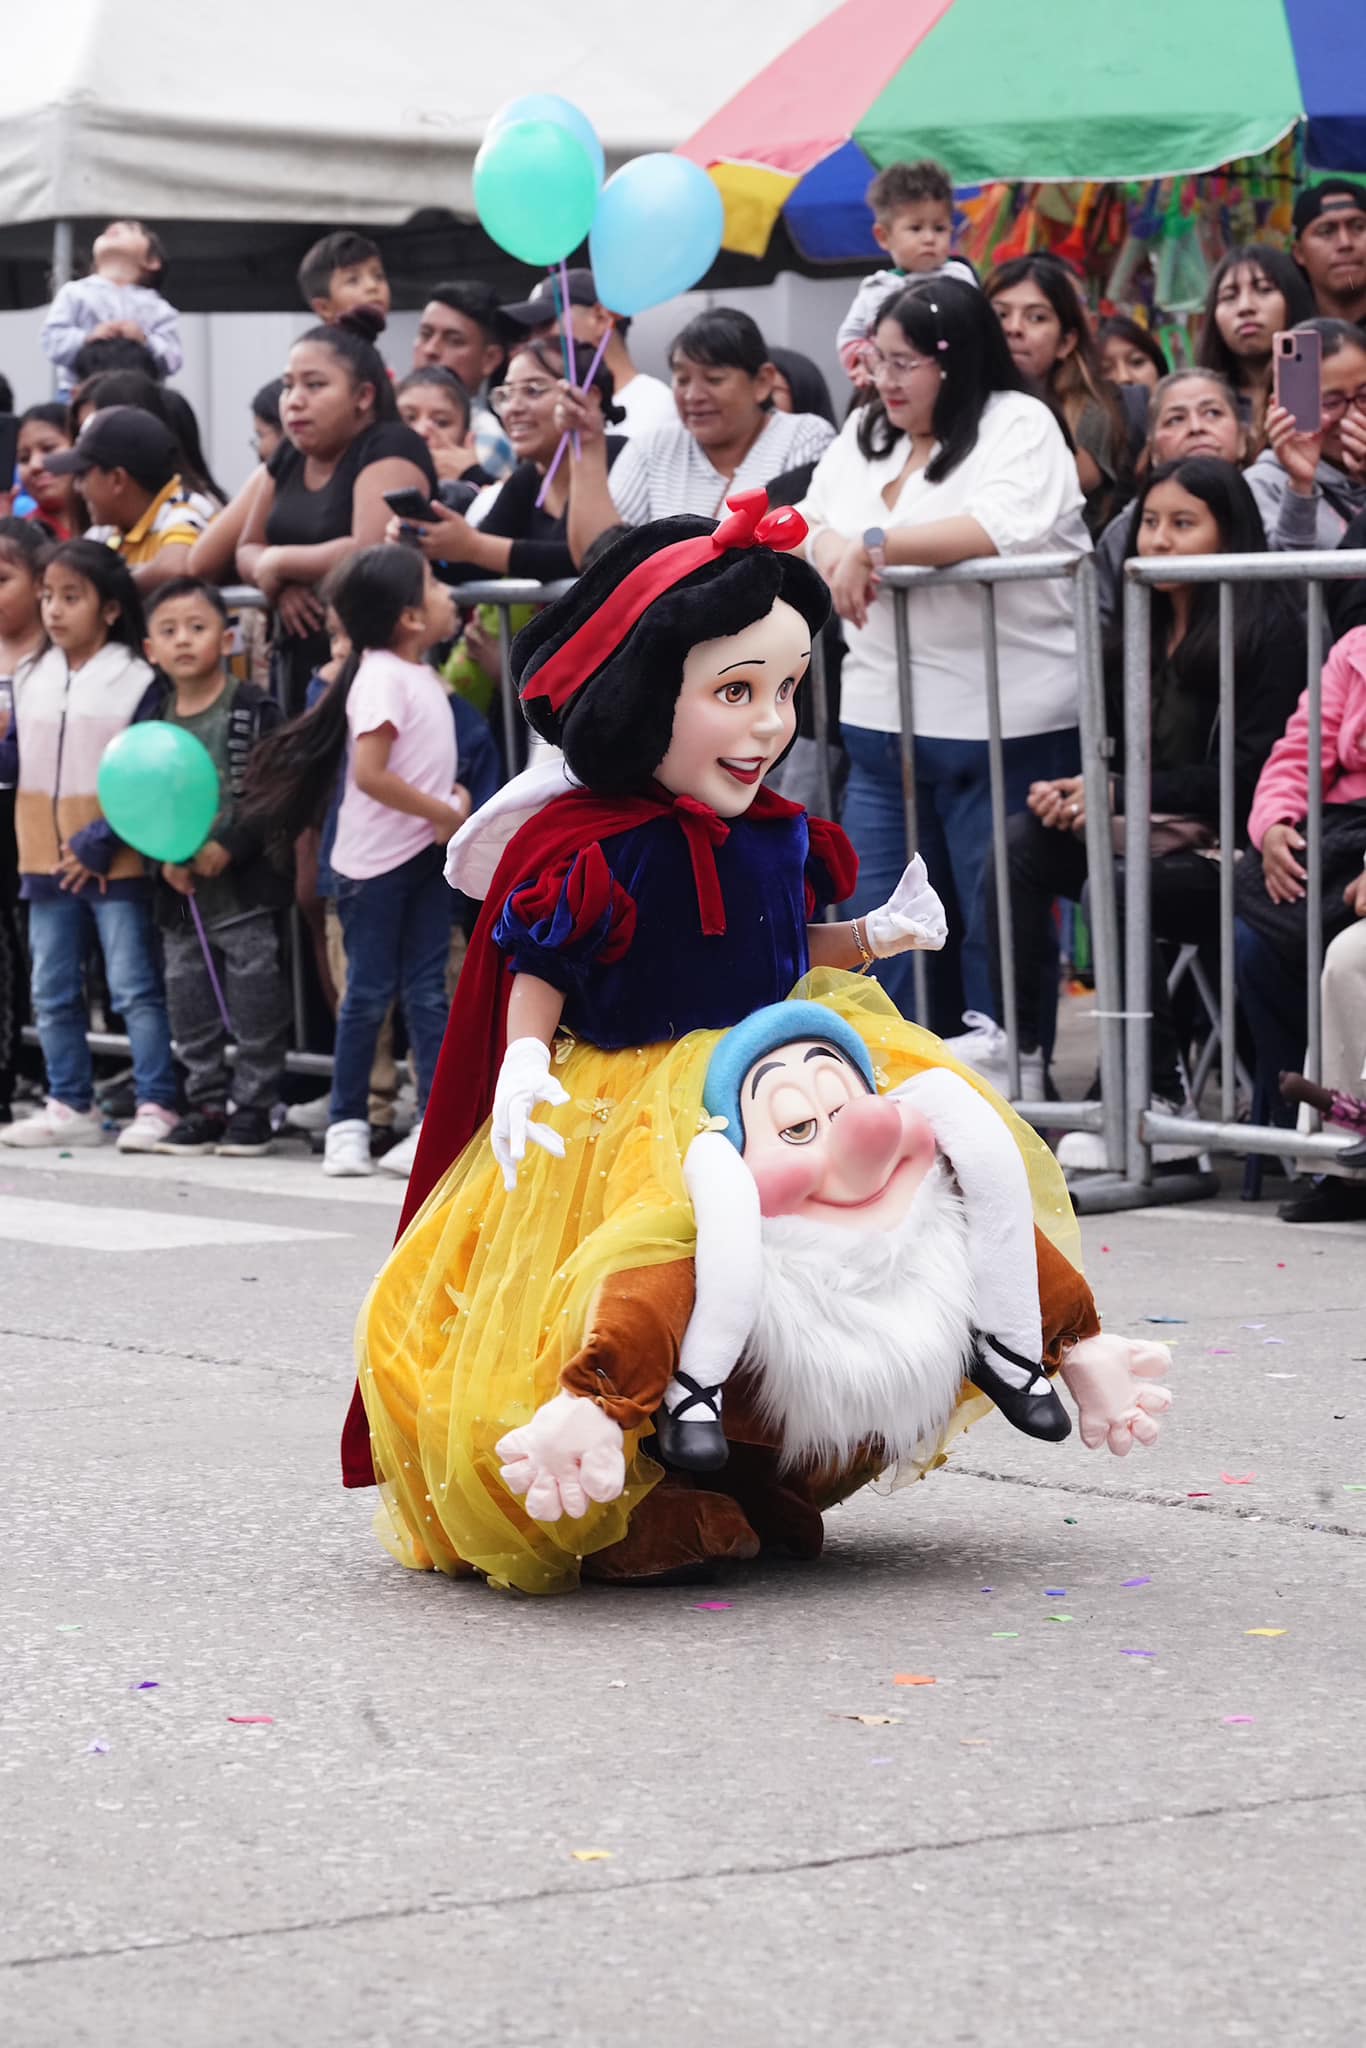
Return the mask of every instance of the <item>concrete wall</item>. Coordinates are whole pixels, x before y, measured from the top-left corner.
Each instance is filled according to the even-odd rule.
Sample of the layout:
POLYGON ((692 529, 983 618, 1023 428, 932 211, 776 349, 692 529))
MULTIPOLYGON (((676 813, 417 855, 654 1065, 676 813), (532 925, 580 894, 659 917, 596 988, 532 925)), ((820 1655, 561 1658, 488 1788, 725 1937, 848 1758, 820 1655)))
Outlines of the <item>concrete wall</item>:
MULTIPOLYGON (((247 407, 252 392, 281 372, 292 339, 312 322, 310 314, 228 313, 183 315, 181 324, 186 362, 176 382, 196 409, 211 467, 224 487, 234 491, 252 468, 247 407)), ((632 350, 640 367, 665 376, 668 340, 698 309, 722 303, 750 311, 771 342, 802 349, 816 360, 825 374, 839 413, 847 390, 834 350, 834 335, 857 285, 847 278, 817 280, 786 273, 771 284, 751 290, 688 295, 638 317, 632 329, 632 350)), ((0 368, 13 384, 18 410, 52 394, 51 370, 40 349, 41 310, 0 313, 0 368)), ((417 313, 397 313, 383 343, 387 360, 397 369, 410 363, 417 313)))

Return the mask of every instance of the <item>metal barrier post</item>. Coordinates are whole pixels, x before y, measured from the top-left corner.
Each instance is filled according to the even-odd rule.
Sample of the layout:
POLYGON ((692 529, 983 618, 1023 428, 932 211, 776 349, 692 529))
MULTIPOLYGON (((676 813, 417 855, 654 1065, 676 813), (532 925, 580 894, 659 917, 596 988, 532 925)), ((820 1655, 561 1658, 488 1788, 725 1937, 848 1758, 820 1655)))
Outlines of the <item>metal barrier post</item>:
POLYGON ((816 787, 820 815, 828 819, 833 817, 833 789, 829 753, 829 703, 823 631, 818 631, 812 635, 812 650, 808 674, 814 736, 817 748, 816 787))
POLYGON ((1017 1102, 1021 1096, 1020 1061, 1013 922, 1006 816, 1006 796, 1001 719, 999 666, 994 586, 985 582, 981 587, 983 643, 985 661, 989 774, 992 822, 992 853, 997 900, 997 918, 1003 1016, 1000 1020, 1007 1037, 1007 1091, 1011 1102, 1017 1102))
POLYGON ((1125 827, 1124 884, 1126 1052, 1125 1110, 1127 1119, 1126 1164, 1128 1179, 1144 1186, 1152 1180, 1152 1160, 1142 1121, 1151 1100, 1151 924, 1150 847, 1151 598, 1147 586, 1126 578, 1124 597, 1125 827))
POLYGON ((1324 619, 1324 591, 1321 582, 1309 583, 1306 608, 1308 726, 1307 889, 1306 907, 1307 927, 1307 1027, 1306 1078, 1316 1082, 1321 1078, 1322 1039, 1321 986, 1323 944, 1322 867, 1323 796, 1322 781, 1322 654, 1324 619))
MULTIPOLYGON (((915 771, 914 712, 907 588, 901 587, 893 590, 893 605, 900 725, 899 736, 907 858, 914 856, 919 842, 915 771)), ((924 954, 917 949, 912 955, 914 992, 917 1020, 927 1029, 929 1016, 928 973, 924 954)))
POLYGON ((508 604, 497 604, 497 612, 501 667, 500 691, 506 770, 509 777, 515 776, 523 765, 522 752, 525 729, 520 713, 520 702, 512 680, 510 610, 508 604))
POLYGON ((1125 1165, 1124 1026, 1115 881, 1114 839, 1111 820, 1110 772, 1113 744, 1108 736, 1097 576, 1093 555, 1081 557, 1076 574, 1076 611, 1079 670, 1079 718, 1085 803, 1085 835, 1101 1094, 1102 1126, 1108 1171, 1121 1174, 1125 1165))
POLYGON ((1220 1059, 1221 1115, 1226 1124, 1236 1119, 1236 1017, 1234 940, 1234 871, 1236 831, 1234 798, 1235 734, 1234 587, 1227 581, 1218 585, 1219 669, 1219 733, 1218 737, 1219 805, 1218 836, 1219 860, 1220 1059))

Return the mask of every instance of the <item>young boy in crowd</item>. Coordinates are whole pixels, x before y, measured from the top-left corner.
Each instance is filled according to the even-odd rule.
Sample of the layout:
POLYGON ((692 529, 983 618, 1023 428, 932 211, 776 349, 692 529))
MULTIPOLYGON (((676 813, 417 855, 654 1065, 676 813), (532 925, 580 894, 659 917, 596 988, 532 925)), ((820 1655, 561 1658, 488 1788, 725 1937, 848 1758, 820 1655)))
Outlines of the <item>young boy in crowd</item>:
POLYGON ((176 310, 156 289, 164 267, 164 254, 158 237, 139 222, 123 220, 111 222, 94 242, 92 268, 87 277, 67 282, 58 291, 48 311, 42 331, 43 350, 58 369, 63 394, 73 389, 75 363, 83 345, 93 340, 125 339, 144 345, 155 359, 160 376, 173 376, 184 362, 176 310))
POLYGON ((276 916, 293 901, 292 865, 258 831, 239 822, 237 807, 250 752, 282 716, 274 700, 251 683, 233 680, 225 665, 231 634, 224 602, 216 586, 186 575, 163 585, 150 599, 145 652, 165 683, 160 717, 188 731, 206 747, 218 771, 221 803, 208 840, 188 864, 163 864, 155 908, 163 939, 166 994, 172 1034, 186 1070, 187 1113, 155 1148, 174 1157, 216 1152, 232 1156, 257 1156, 271 1149, 271 1111, 280 1094, 289 1025, 289 1007, 279 956, 276 916), (187 898, 194 896, 230 1017, 238 1055, 234 1070, 228 1069, 226 1028, 187 898))
POLYGON ((85 537, 105 543, 121 556, 143 595, 185 573, 191 549, 206 528, 206 517, 190 502, 178 470, 179 448, 169 428, 152 414, 131 406, 114 406, 91 414, 73 447, 52 453, 44 462, 50 475, 73 474, 93 521, 85 537))
POLYGON ((391 292, 378 246, 369 237, 344 229, 321 238, 308 250, 299 267, 298 280, 301 294, 320 322, 333 323, 344 313, 362 303, 376 307, 387 320, 391 305, 391 292))
POLYGON ((978 281, 970 263, 951 254, 953 223, 953 187, 944 166, 929 160, 892 164, 879 173, 867 190, 866 201, 874 215, 873 238, 891 259, 891 264, 864 279, 837 334, 839 357, 854 383, 862 389, 870 380, 864 357, 878 309, 899 283, 925 276, 944 275, 975 285, 978 281))

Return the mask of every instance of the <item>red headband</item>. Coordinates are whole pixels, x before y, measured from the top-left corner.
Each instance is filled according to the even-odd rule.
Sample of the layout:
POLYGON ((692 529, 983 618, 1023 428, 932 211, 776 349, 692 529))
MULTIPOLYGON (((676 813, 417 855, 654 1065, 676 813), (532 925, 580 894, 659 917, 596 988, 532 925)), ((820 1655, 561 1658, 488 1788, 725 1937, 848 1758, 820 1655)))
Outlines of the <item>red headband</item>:
POLYGON ((562 711, 581 686, 609 659, 657 597, 726 550, 764 546, 783 552, 799 546, 809 532, 805 520, 793 506, 767 510, 767 492, 762 487, 743 491, 728 499, 729 515, 709 534, 675 543, 650 556, 628 574, 606 600, 521 687, 523 700, 547 700, 554 712, 562 711))

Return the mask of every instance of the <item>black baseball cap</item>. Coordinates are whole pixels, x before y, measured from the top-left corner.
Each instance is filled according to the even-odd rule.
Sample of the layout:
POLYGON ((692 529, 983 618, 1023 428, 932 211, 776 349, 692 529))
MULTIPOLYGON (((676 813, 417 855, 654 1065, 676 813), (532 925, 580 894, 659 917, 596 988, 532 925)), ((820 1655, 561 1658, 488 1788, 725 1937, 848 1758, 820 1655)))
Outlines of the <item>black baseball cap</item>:
POLYGON ((81 475, 93 468, 109 469, 122 468, 143 488, 155 492, 161 490, 178 471, 180 456, 178 442, 168 427, 153 414, 129 405, 101 409, 89 417, 73 448, 44 458, 48 473, 81 475))
POLYGON ((1366 186, 1341 178, 1328 178, 1305 188, 1296 199, 1292 216, 1294 233, 1298 236, 1310 224, 1328 210, 1333 200, 1350 201, 1349 207, 1334 206, 1330 209, 1336 213, 1355 209, 1366 214, 1366 186))
MULTIPOLYGON (((556 276, 543 278, 535 287, 527 301, 501 306, 502 315, 514 325, 530 331, 558 322, 560 315, 560 279, 556 276)), ((567 271, 569 304, 591 308, 599 303, 596 285, 591 270, 584 268, 574 268, 567 271)))

